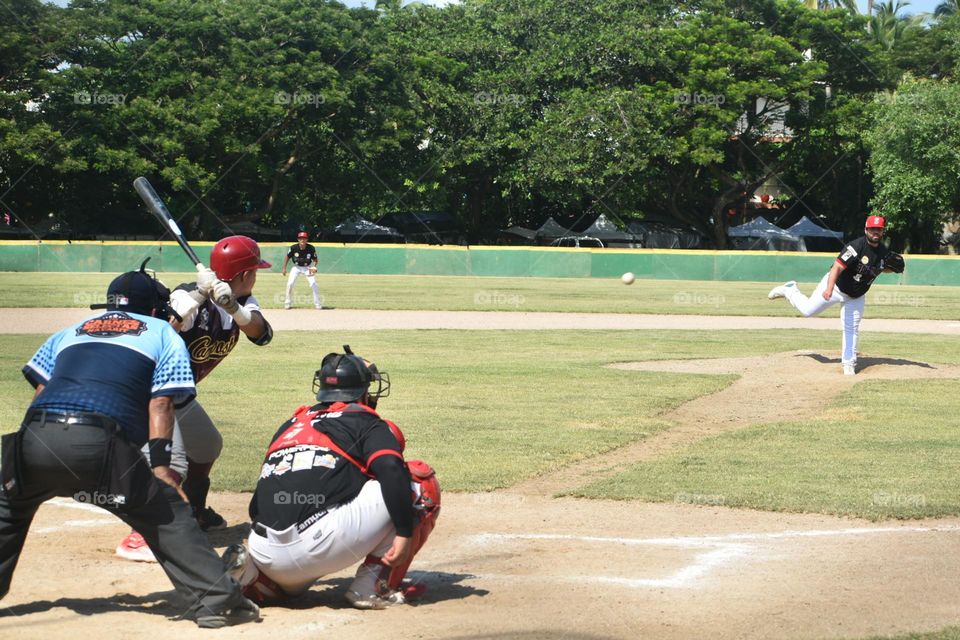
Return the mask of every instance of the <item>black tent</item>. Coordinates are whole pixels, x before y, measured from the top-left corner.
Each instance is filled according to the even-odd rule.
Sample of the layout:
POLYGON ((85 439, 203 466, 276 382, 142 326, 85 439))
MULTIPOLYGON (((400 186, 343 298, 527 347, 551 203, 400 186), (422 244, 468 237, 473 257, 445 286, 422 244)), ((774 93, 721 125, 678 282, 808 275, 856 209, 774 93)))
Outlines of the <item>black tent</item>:
POLYGON ((513 242, 526 241, 522 244, 534 244, 537 234, 537 230, 535 230, 515 225, 500 231, 501 235, 505 236, 506 241, 513 242))
POLYGON ((661 222, 644 220, 642 221, 631 221, 628 225, 628 229, 633 235, 640 246, 647 248, 685 249, 696 249, 704 246, 705 242, 703 235, 693 229, 676 228, 661 222))
POLYGON ((843 233, 825 228, 817 224, 804 215, 799 221, 787 229, 788 232, 802 238, 808 251, 835 251, 841 249, 843 245, 843 233))
POLYGON ((807 251, 803 239, 771 223, 761 216, 740 226, 728 228, 727 236, 733 239, 733 248, 738 249, 796 251, 807 251))
POLYGON ((635 239, 632 233, 620 231, 605 215, 600 214, 593 224, 578 235, 593 237, 598 239, 608 246, 612 245, 629 246, 634 245, 635 239))
POLYGON ((333 242, 356 243, 404 243, 404 237, 393 228, 379 225, 361 217, 357 216, 339 224, 331 231, 323 235, 324 239, 333 242))
POLYGON ((578 235, 556 222, 551 215, 536 231, 535 237, 539 242, 548 243, 553 240, 561 237, 573 235, 578 235))
POLYGON ((377 223, 383 226, 394 228, 405 237, 407 242, 431 244, 458 244, 462 236, 461 224, 449 213, 423 211, 418 212, 389 213, 383 216, 377 223))

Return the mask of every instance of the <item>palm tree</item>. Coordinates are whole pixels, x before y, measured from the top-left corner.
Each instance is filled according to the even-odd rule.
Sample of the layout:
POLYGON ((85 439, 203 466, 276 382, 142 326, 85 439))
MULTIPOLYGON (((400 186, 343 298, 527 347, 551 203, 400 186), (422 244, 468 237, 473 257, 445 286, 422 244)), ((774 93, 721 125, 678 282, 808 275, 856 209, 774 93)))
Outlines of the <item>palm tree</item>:
POLYGON ((870 17, 868 28, 874 39, 886 49, 891 50, 906 36, 919 29, 924 21, 924 15, 910 15, 900 16, 900 12, 911 4, 907 1, 896 0, 896 4, 891 0, 887 0, 878 4, 875 13, 870 17))
POLYGON ((933 15, 937 18, 944 18, 960 14, 960 0, 945 0, 936 7, 933 15))

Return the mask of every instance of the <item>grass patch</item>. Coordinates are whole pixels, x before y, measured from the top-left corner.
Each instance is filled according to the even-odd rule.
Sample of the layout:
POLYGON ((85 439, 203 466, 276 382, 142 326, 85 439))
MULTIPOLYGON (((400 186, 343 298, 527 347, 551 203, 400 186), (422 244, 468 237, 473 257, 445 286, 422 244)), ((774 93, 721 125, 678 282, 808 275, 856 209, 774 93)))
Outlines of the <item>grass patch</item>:
POLYGON ((960 513, 960 498, 956 491, 955 469, 960 465, 960 436, 956 428, 956 416, 960 408, 960 380, 865 381, 856 385, 819 418, 805 423, 789 422, 761 425, 704 440, 665 458, 637 466, 610 479, 590 485, 574 494, 590 497, 702 503, 775 511, 814 512, 878 519, 938 517, 960 513))
MULTIPOLYGON (((410 457, 422 457, 439 469, 446 489, 475 491, 499 488, 643 438, 670 426, 658 416, 691 399, 724 388, 733 376, 633 372, 603 367, 610 362, 757 355, 795 348, 838 349, 839 337, 828 331, 647 331, 488 331, 438 331, 283 332, 268 347, 258 348, 245 341, 199 388, 202 402, 225 436, 225 451, 213 475, 216 489, 251 490, 271 434, 300 404, 312 402, 311 378, 323 355, 348 343, 391 373, 395 389, 380 407, 407 432, 410 457)), ((707 490, 706 480, 689 474, 701 466, 729 482, 747 472, 768 478, 767 465, 787 465, 818 455, 823 474, 844 467, 844 447, 835 445, 838 437, 855 444, 881 428, 901 435, 863 454, 861 467, 833 477, 837 494, 854 494, 871 473, 892 483, 868 482, 869 492, 925 496, 927 508, 941 504, 959 437, 948 429, 956 388, 942 382, 932 391, 922 383, 874 383, 858 385, 855 399, 864 404, 863 422, 841 429, 830 424, 765 426, 741 438, 725 459, 710 448, 686 455, 689 461, 646 474, 647 482, 663 484, 662 492, 640 494, 634 477, 624 477, 597 495, 670 500, 679 491, 737 496, 729 483, 707 490), (911 462, 880 468, 879 461, 899 457, 907 445, 911 462), (819 434, 818 448, 807 451, 795 448, 811 433, 819 434), (923 441, 910 442, 920 432, 899 425, 925 424, 923 441)), ((16 427, 33 393, 18 371, 47 336, 0 336, 0 419, 6 432, 16 427)), ((955 351, 945 355, 942 336, 871 334, 866 352, 933 362, 960 359, 955 351)), ((809 497, 822 482, 813 471, 804 483, 769 485, 765 499, 754 501, 759 508, 796 509, 817 504, 809 497)), ((858 421, 859 404, 847 408, 858 421)), ((943 497, 948 511, 956 504, 943 497)))
POLYGON ((943 629, 931 632, 913 633, 903 635, 891 636, 872 636, 864 640, 960 640, 960 627, 955 626, 951 626, 943 629))
MULTIPOLYGON (((792 307, 783 301, 769 301, 766 297, 772 283, 663 280, 640 280, 627 287, 617 279, 577 278, 521 278, 349 275, 319 275, 318 282, 326 307, 348 309, 493 311, 646 313, 653 314, 797 316, 792 307)), ((1 307, 84 307, 103 300, 109 282, 116 274, 88 273, 5 273, 0 273, 1 307)), ((875 318, 954 319, 960 317, 960 298, 955 287, 877 285, 868 293, 866 316, 875 318)), ((265 308, 281 308, 287 279, 274 272, 262 272, 259 277, 255 293, 265 308)), ((313 305, 309 286, 301 279, 294 289, 295 305, 306 309, 313 305)), ((195 277, 186 273, 164 273, 159 275, 170 287, 195 277)), ((800 283, 803 291, 811 294, 815 283, 800 283)), ((828 310, 824 316, 839 316, 838 308, 828 310)))

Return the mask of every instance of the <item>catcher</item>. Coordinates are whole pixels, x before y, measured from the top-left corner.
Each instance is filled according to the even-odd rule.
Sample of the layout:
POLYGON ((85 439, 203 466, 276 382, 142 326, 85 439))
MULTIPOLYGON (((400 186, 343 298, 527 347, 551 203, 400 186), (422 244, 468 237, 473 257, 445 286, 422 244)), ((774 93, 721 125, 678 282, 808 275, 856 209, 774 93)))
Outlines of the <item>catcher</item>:
POLYGON ((292 245, 285 257, 282 269, 282 275, 286 275, 287 262, 292 259, 294 263, 288 279, 285 297, 284 308, 291 309, 291 296, 294 284, 300 276, 305 276, 312 290, 314 306, 317 310, 322 309, 322 301, 316 281, 318 258, 316 251, 313 245, 307 242, 309 236, 304 230, 297 234, 297 243, 292 245))
POLYGON ((318 405, 301 407, 280 428, 269 445, 249 511, 253 523, 247 545, 228 546, 223 557, 226 569, 240 582, 246 595, 257 602, 299 594, 319 578, 346 568, 364 558, 346 595, 347 602, 359 609, 380 609, 399 604, 423 593, 422 585, 403 584, 407 569, 435 526, 440 507, 440 487, 432 467, 421 461, 403 461, 404 436, 395 424, 380 417, 375 410, 379 398, 389 395, 389 376, 344 346, 345 353, 328 353, 313 379, 318 405))
POLYGON ((865 235, 847 244, 838 256, 829 272, 823 277, 814 292, 809 298, 800 292, 794 280, 773 288, 768 295, 769 299, 785 298, 805 317, 815 315, 836 304, 840 304, 843 333, 841 362, 844 375, 856 375, 859 328, 865 305, 865 295, 876 278, 883 272, 903 273, 906 264, 902 256, 887 249, 881 242, 885 231, 885 219, 880 216, 868 216, 865 225, 865 235))

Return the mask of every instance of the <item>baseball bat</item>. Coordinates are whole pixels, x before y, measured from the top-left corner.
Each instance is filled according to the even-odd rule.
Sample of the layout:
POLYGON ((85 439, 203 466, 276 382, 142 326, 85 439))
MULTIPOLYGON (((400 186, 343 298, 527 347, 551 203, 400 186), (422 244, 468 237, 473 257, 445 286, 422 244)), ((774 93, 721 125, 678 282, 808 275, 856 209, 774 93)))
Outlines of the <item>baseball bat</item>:
POLYGON ((161 224, 171 232, 180 246, 194 264, 198 266, 202 264, 198 257, 184 236, 181 230, 163 202, 147 179, 142 176, 134 180, 133 185, 138 194, 146 205, 148 210, 159 220, 161 224))

